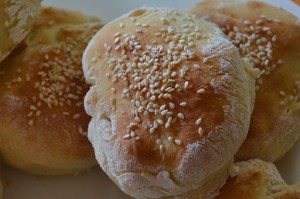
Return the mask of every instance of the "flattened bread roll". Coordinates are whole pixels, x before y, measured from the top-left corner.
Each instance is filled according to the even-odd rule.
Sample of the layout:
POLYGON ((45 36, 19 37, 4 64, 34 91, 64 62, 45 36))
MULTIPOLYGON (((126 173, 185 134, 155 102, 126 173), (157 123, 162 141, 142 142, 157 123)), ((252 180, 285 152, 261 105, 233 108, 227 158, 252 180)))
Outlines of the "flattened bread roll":
POLYGON ((300 27, 297 23, 298 19, 282 9, 271 6, 264 3, 253 1, 242 3, 236 1, 209 0, 200 3, 191 8, 191 12, 210 21, 214 22, 221 27, 228 37, 240 50, 241 55, 250 59, 253 64, 262 71, 262 75, 257 81, 257 90, 256 99, 248 136, 237 155, 237 160, 245 160, 259 158, 269 161, 275 161, 282 157, 293 145, 300 135, 300 106, 299 102, 300 96, 300 27))
POLYGON ((248 161, 236 163, 237 171, 238 171, 236 176, 228 179, 225 185, 220 189, 220 195, 215 199, 230 199, 234 198, 253 199, 300 199, 300 183, 292 185, 288 185, 281 177, 278 171, 273 163, 265 162, 261 160, 256 159, 248 161))
POLYGON ((44 8, 41 12, 41 16, 35 27, 26 39, 0 66, 0 152, 4 162, 22 170, 37 174, 55 175, 73 173, 88 169, 96 164, 92 147, 84 134, 87 129, 90 118, 85 112, 83 106, 83 99, 88 89, 83 79, 81 60, 82 54, 88 42, 100 27, 99 19, 85 16, 79 13, 52 8, 44 8))
POLYGON ((212 197, 228 176, 234 156, 246 136, 254 99, 254 77, 257 71, 252 70, 248 62, 242 60, 239 55, 238 50, 228 41, 216 26, 203 20, 198 19, 194 16, 173 10, 148 8, 143 8, 134 11, 108 24, 101 29, 90 42, 83 56, 83 66, 85 78, 92 86, 85 99, 85 109, 93 117, 89 125, 88 136, 94 147, 97 159, 101 167, 114 182, 126 193, 135 198, 189 198, 212 197))
POLYGON ((31 29, 39 14, 40 6, 40 0, 0 0, 0 36, 1 40, 0 49, 0 62, 7 57, 10 52, 24 39, 31 29))

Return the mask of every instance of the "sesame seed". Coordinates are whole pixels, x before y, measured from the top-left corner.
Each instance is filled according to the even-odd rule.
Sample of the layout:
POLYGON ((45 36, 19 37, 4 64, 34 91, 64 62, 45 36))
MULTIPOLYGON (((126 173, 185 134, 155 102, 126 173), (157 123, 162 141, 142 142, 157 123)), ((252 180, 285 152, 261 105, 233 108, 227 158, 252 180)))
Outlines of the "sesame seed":
POLYGON ((35 115, 38 117, 43 113, 41 111, 37 111, 35 115))
POLYGON ((166 124, 165 123, 165 127, 166 129, 170 127, 172 121, 172 117, 169 117, 166 124))
POLYGON ((260 25, 264 22, 260 19, 256 20, 256 25, 260 25))
POLYGON ((203 61, 204 64, 207 64, 209 62, 209 58, 204 58, 203 61))
POLYGON ((145 28, 149 27, 151 25, 147 24, 142 24, 141 26, 145 28))
POLYGON ((198 64, 194 64, 194 68, 197 70, 201 69, 200 68, 200 65, 198 64))
POLYGON ((125 139, 129 139, 131 137, 129 136, 131 135, 127 134, 122 137, 125 139))
POLYGON ((30 120, 28 123, 28 125, 33 126, 33 120, 30 120))
POLYGON ((160 139, 156 139, 156 144, 161 145, 162 143, 160 139))
POLYGON ((169 103, 169 107, 172 109, 176 108, 175 107, 174 103, 170 102, 169 103))
POLYGON ((121 34, 122 33, 118 32, 114 34, 114 37, 119 37, 121 34))
POLYGON ((201 137, 203 134, 203 130, 200 126, 198 129, 198 133, 201 137))
POLYGON ((200 125, 202 120, 201 116, 200 118, 196 120, 196 125, 200 125))
POLYGON ((134 121, 141 122, 141 120, 139 116, 137 116, 133 119, 136 120, 134 121))
POLYGON ((163 124, 163 120, 159 118, 159 119, 156 120, 158 124, 162 125, 163 124))
POLYGON ((271 29, 268 27, 263 27, 263 29, 261 30, 265 31, 269 31, 271 29))
POLYGON ((182 113, 178 113, 178 118, 183 119, 185 118, 183 114, 182 113))
POLYGON ((189 85, 189 82, 187 80, 184 84, 184 89, 187 89, 189 85))
POLYGON ((136 136, 136 134, 133 130, 132 132, 131 130, 130 135, 132 138, 136 136))
POLYGON ((78 119, 80 116, 80 114, 76 113, 78 114, 74 114, 73 117, 73 119, 78 119))
POLYGON ((162 111, 166 108, 166 105, 162 105, 160 108, 161 112, 162 111))
POLYGON ((33 111, 29 112, 27 116, 29 117, 33 116, 33 112, 31 112, 33 111))
POLYGON ((154 95, 150 97, 151 102, 152 101, 155 101, 156 100, 156 96, 154 95))
POLYGON ((30 108, 30 110, 35 110, 36 112, 37 108, 35 106, 31 105, 30 108))
POLYGON ((178 72, 173 71, 175 72, 172 72, 171 77, 176 77, 177 73, 178 72))
POLYGON ((135 139, 133 140, 137 141, 141 138, 137 136, 133 138, 135 139))
POLYGON ((153 134, 155 130, 155 128, 151 128, 150 130, 150 134, 153 134))
POLYGON ((136 32, 138 33, 142 33, 144 32, 140 29, 136 29, 136 32))
POLYGON ((120 42, 120 38, 118 36, 114 41, 115 45, 116 44, 120 42))
POLYGON ((120 28, 123 28, 124 26, 124 24, 120 22, 119 25, 120 28))
POLYGON ((201 94, 205 93, 205 89, 202 88, 198 90, 197 93, 201 94))
POLYGON ((168 110, 163 110, 161 113, 162 117, 163 116, 167 115, 168 110))
POLYGON ((280 95, 282 96, 286 96, 285 92, 284 91, 280 91, 280 95))
POLYGON ((244 24, 249 25, 252 23, 248 20, 246 20, 245 19, 244 24))
POLYGON ((187 102, 182 102, 181 101, 180 106, 184 107, 187 106, 187 102))
POLYGON ((178 139, 174 140, 174 142, 178 145, 182 145, 182 141, 178 139))
POLYGON ((159 145, 161 146, 159 147, 161 152, 165 151, 164 150, 164 146, 163 145, 159 145))
POLYGON ((138 82, 142 80, 142 78, 140 77, 136 77, 135 76, 134 81, 138 82))

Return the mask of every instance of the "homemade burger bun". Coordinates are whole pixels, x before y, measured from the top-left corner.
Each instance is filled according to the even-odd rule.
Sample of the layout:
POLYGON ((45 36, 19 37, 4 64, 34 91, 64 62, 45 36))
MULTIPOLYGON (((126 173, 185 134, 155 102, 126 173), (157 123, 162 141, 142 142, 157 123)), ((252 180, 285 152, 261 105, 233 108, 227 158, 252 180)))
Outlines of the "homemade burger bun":
POLYGON ((31 29, 34 23, 39 15, 40 5, 40 0, 0 0, 0 36, 1 40, 0 49, 0 62, 9 55, 10 52, 24 39, 31 29))
POLYGON ((207 0, 192 7, 190 12, 195 14, 217 24, 225 33, 228 37, 240 50, 242 56, 248 58, 253 65, 261 70, 262 74, 256 83, 256 99, 253 114, 251 120, 249 133, 246 140, 237 154, 237 160, 246 160, 255 158, 259 158, 268 161, 275 161, 281 158, 293 145, 299 137, 300 133, 300 106, 299 102, 300 96, 300 27, 297 23, 298 19, 283 9, 255 1, 243 2, 237 1, 207 0))
POLYGON ((252 69, 247 61, 240 58, 238 51, 225 37, 221 31, 214 25, 189 14, 169 9, 151 8, 142 8, 133 11, 106 25, 98 32, 88 45, 83 57, 83 67, 86 81, 92 85, 85 98, 85 107, 88 114, 92 116, 88 131, 88 136, 94 148, 98 162, 107 175, 126 193, 135 198, 192 198, 213 197, 224 183, 230 172, 234 155, 246 137, 254 100, 254 79, 258 71, 252 69))
POLYGON ((85 112, 83 105, 83 99, 89 87, 85 84, 82 72, 81 56, 88 42, 100 28, 100 21, 96 18, 84 16, 80 13, 53 8, 42 8, 39 20, 30 34, 10 56, 1 63, 0 68, 0 155, 6 163, 22 170, 37 174, 47 175, 72 174, 88 169, 96 164, 92 147, 85 135, 90 118, 85 112))
POLYGON ((215 199, 230 199, 242 196, 243 199, 300 199, 300 182, 293 185, 288 185, 282 178, 274 164, 269 162, 265 162, 261 160, 257 159, 253 159, 248 161, 235 163, 237 173, 236 176, 229 178, 224 186, 221 188, 219 196, 215 199))

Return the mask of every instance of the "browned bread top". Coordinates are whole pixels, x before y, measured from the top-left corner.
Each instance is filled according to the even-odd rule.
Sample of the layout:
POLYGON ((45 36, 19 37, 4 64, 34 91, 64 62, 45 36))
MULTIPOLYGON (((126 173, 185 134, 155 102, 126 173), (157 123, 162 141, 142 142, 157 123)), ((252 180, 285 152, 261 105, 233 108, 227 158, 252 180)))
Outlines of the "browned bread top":
POLYGON ((80 13, 53 8, 43 8, 40 17, 31 33, 9 57, 1 63, 0 68, 0 152, 3 159, 6 163, 23 170, 38 174, 65 174, 78 172, 89 168, 95 164, 93 150, 85 135, 90 118, 85 112, 83 106, 83 99, 88 87, 84 81, 81 65, 82 54, 89 40, 101 26, 98 19, 84 16, 80 13))

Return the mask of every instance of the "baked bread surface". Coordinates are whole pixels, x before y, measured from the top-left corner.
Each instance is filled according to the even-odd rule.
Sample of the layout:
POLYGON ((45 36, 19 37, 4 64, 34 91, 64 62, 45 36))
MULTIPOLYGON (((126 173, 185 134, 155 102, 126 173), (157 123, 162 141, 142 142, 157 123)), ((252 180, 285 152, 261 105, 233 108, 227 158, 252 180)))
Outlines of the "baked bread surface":
POLYGON ((98 162, 107 175, 126 193, 135 198, 210 198, 216 194, 218 189, 225 181, 229 174, 234 156, 246 136, 254 99, 254 78, 257 73, 246 60, 241 59, 237 50, 224 36, 216 26, 194 16, 173 10, 148 8, 142 8, 133 11, 106 25, 100 30, 90 42, 83 56, 83 66, 85 79, 92 86, 85 98, 85 107, 88 114, 92 116, 88 131, 88 136, 94 148, 98 162))
POLYGON ((81 59, 83 51, 91 37, 100 29, 101 24, 97 18, 85 16, 78 12, 74 12, 53 8, 43 8, 40 17, 33 30, 11 55, 0 64, 0 151, 3 161, 19 169, 37 174, 48 175, 73 174, 88 169, 96 164, 92 147, 87 138, 86 133, 90 117, 84 112, 83 99, 88 89, 83 77, 81 59))
POLYGON ((224 186, 220 189, 220 195, 215 199, 230 199, 234 198, 253 199, 300 199, 300 183, 296 183, 292 185, 288 185, 282 178, 279 173, 276 167, 273 163, 267 162, 257 159, 252 160, 235 163, 235 168, 237 172, 236 176, 229 178, 224 186))
POLYGON ((240 50, 242 56, 248 58, 253 65, 261 70, 262 74, 256 83, 256 99, 248 136, 237 155, 237 160, 245 160, 259 158, 268 161, 275 161, 281 158, 293 145, 299 137, 300 133, 300 107, 299 103, 300 91, 300 27, 297 18, 284 10, 261 2, 254 1, 242 2, 231 0, 227 1, 215 0, 210 0, 199 3, 193 6, 189 11, 209 21, 216 23, 228 37, 240 50))
POLYGON ((26 36, 32 28, 39 15, 40 9, 40 0, 0 0, 0 36, 1 40, 0 51, 0 62, 9 55, 9 54, 26 36))

